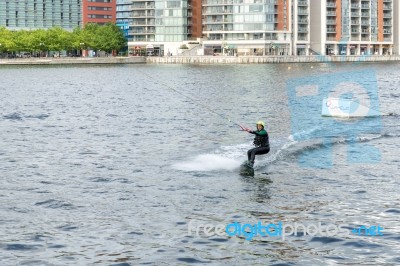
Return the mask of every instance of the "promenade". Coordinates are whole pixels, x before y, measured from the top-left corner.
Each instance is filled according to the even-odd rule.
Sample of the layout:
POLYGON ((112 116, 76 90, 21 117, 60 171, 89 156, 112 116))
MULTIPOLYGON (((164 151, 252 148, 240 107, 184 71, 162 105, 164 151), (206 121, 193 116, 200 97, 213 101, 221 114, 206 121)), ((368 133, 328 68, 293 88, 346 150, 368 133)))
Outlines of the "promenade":
POLYGON ((92 57, 76 58, 72 57, 52 58, 28 58, 6 59, 0 59, 0 65, 61 65, 84 64, 169 64, 256 64, 279 63, 312 63, 335 62, 375 62, 396 61, 400 61, 400 55, 384 56, 369 55, 357 56, 326 56, 314 55, 312 56, 241 56, 237 57, 233 56, 194 56, 148 57, 92 57))
POLYGON ((400 55, 384 56, 371 55, 355 56, 329 56, 313 55, 311 56, 241 56, 237 57, 233 56, 195 56, 185 57, 181 56, 165 57, 147 57, 147 63, 158 64, 255 64, 278 63, 310 63, 333 62, 372 62, 395 61, 400 61, 400 55))
POLYGON ((50 57, 34 58, 30 58, 26 58, 4 59, 0 59, 0 65, 61 65, 84 64, 142 64, 146 63, 146 57, 66 57, 56 58, 50 57))

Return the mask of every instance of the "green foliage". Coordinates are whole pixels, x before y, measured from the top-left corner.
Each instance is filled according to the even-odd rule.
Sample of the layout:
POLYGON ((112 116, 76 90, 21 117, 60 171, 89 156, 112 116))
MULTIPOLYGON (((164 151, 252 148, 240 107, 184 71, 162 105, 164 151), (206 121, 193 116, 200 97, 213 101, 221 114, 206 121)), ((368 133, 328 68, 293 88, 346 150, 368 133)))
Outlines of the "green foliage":
POLYGON ((3 27, 0 27, 0 53, 10 51, 14 49, 15 45, 15 41, 14 41, 12 32, 3 27))
POLYGON ((56 52, 64 50, 68 51, 84 49, 101 50, 108 52, 114 50, 118 51, 124 47, 126 43, 126 40, 121 30, 114 24, 108 23, 101 26, 97 24, 87 24, 83 29, 77 28, 70 32, 58 27, 47 29, 39 29, 31 31, 22 30, 18 31, 11 31, 3 27, 0 27, 0 52, 17 52, 24 51, 28 52, 47 51, 56 51, 56 52))
POLYGON ((122 32, 119 27, 114 24, 110 23, 108 23, 98 29, 98 34, 95 36, 98 36, 98 41, 99 49, 104 50, 102 51, 110 52, 113 50, 119 50, 123 48, 125 44, 125 38, 122 32))
POLYGON ((32 50, 35 51, 47 51, 49 46, 48 47, 49 43, 47 42, 48 38, 47 31, 43 29, 38 29, 34 31, 32 31, 32 50))
POLYGON ((182 44, 179 48, 180 49, 189 49, 189 48, 186 44, 182 44))
POLYGON ((31 31, 22 30, 20 31, 13 32, 15 44, 14 51, 27 51, 31 52, 33 49, 33 35, 31 31))

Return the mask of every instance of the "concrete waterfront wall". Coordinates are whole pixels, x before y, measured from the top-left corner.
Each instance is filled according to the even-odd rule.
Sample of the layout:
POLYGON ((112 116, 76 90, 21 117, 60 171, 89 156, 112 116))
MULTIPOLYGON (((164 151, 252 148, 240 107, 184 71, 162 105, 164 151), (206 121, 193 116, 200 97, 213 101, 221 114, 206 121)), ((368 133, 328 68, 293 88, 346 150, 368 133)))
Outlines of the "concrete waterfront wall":
POLYGON ((64 57, 59 58, 27 58, 5 59, 0 59, 0 65, 59 65, 82 64, 135 64, 146 63, 146 58, 144 57, 98 57, 93 58, 85 57, 80 58, 64 57))
POLYGON ((309 63, 332 62, 375 62, 396 61, 400 61, 400 56, 344 56, 320 56, 242 56, 238 57, 228 56, 195 56, 149 57, 110 57, 88 58, 73 58, 69 57, 59 58, 29 58, 7 59, 0 59, 0 65, 61 65, 84 64, 160 64, 255 64, 278 63, 309 63))
POLYGON ((163 57, 147 57, 147 63, 156 64, 253 64, 276 63, 308 63, 331 62, 371 62, 394 61, 400 61, 400 56, 366 56, 368 55, 360 56, 320 56, 316 55, 314 56, 247 56, 243 57, 223 56, 195 56, 185 57, 181 56, 163 57))

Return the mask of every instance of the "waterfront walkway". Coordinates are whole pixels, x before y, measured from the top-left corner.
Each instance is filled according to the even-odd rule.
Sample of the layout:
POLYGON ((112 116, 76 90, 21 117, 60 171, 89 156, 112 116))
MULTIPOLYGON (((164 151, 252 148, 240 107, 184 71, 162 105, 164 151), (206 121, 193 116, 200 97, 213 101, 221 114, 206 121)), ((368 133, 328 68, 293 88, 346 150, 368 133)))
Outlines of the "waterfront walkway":
POLYGON ((41 58, 26 58, 4 59, 0 59, 0 65, 58 65, 81 64, 138 64, 142 64, 146 63, 146 57, 77 57, 64 57, 58 58, 46 57, 41 58))
POLYGON ((179 56, 169 57, 147 57, 147 63, 160 64, 254 64, 277 63, 309 63, 332 62, 371 62, 394 61, 400 61, 400 56, 378 56, 374 55, 352 56, 326 56, 315 55, 311 56, 241 56, 237 57, 233 56, 197 56, 183 57, 179 56))
POLYGON ((396 61, 400 61, 400 56, 396 55, 388 56, 365 55, 361 56, 324 56, 315 55, 311 56, 241 56, 237 57, 233 56, 191 56, 185 57, 181 56, 161 57, 102 57, 88 58, 90 57, 80 58, 67 57, 59 58, 29 58, 7 59, 0 59, 0 65, 58 65, 81 64, 143 64, 147 63, 152 64, 254 64, 277 63, 309 63, 332 62, 373 62, 396 61))

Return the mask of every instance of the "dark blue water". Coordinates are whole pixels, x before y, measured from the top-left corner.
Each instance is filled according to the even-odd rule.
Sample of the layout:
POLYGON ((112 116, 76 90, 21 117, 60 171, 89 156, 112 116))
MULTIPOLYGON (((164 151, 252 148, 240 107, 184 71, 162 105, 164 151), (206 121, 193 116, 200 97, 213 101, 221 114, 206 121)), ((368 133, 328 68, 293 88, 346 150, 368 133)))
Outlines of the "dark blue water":
POLYGON ((380 264, 395 265, 400 263, 400 193, 399 169, 400 129, 398 112, 400 64, 331 65, 327 64, 210 66, 152 65, 93 66, 87 67, 0 67, 0 174, 0 265, 125 265, 150 264, 183 265, 195 263, 249 265, 293 265, 380 264), (320 116, 292 112, 288 82, 309 76, 318 77, 333 83, 338 74, 367 69, 375 70, 376 77, 365 77, 365 85, 373 83, 379 95, 379 109, 388 115, 367 119, 360 130, 353 120, 330 120, 343 128, 339 131, 322 126, 320 116), (255 224, 262 219, 265 223, 344 224, 348 230, 364 225, 383 227, 383 235, 369 236, 341 232, 333 236, 294 234, 283 239, 276 237, 255 237, 250 241, 241 236, 196 236, 188 231, 188 224, 228 224, 234 222, 255 224), (252 135, 240 131, 235 122, 251 127, 260 119, 266 121, 271 143, 271 153, 257 158, 254 177, 242 177, 237 170, 252 142, 252 135), (373 146, 379 152, 372 158, 355 147, 373 146), (329 162, 325 168, 315 166, 321 162, 329 162), (305 127, 292 127, 299 120, 305 127))

